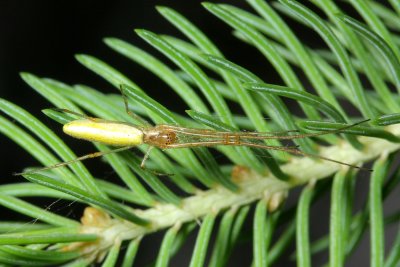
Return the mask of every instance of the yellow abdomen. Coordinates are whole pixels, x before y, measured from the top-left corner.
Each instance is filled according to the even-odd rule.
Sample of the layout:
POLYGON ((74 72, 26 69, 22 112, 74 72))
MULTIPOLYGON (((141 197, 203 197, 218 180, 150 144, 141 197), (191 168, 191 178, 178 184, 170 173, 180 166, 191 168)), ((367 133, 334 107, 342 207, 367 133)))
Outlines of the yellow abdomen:
POLYGON ((79 120, 72 121, 68 123, 63 126, 63 131, 67 134, 73 137, 90 141, 98 142, 110 145, 117 146, 134 146, 139 145, 143 143, 143 132, 139 129, 133 126, 122 123, 107 121, 98 121, 92 120, 85 119, 79 120))

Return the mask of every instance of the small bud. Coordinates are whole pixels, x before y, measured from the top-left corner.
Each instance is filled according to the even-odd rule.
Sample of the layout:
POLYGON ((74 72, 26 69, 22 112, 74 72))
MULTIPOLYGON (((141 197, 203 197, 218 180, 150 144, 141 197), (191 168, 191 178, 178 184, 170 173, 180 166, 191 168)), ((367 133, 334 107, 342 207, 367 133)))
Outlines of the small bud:
POLYGON ((272 195, 269 200, 268 205, 268 210, 271 212, 273 212, 279 208, 286 199, 288 195, 288 192, 286 191, 280 191, 282 192, 277 192, 272 195))

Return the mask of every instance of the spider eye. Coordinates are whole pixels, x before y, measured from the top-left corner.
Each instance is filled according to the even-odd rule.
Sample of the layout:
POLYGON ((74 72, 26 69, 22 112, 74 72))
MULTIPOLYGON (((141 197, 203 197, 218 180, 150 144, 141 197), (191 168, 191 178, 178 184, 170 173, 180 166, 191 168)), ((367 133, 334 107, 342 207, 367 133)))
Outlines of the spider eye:
POLYGON ((169 144, 167 145, 174 143, 176 139, 176 137, 175 133, 169 132, 168 134, 167 132, 166 139, 166 144, 169 144))

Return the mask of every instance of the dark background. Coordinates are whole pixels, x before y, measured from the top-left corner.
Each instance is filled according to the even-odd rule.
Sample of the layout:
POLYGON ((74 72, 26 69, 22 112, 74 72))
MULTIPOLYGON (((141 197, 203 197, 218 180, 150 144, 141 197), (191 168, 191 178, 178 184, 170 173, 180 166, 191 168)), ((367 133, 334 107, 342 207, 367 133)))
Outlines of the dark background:
MULTIPOLYGON (((105 37, 117 37, 130 42, 162 58, 159 54, 133 33, 134 28, 144 28, 157 33, 170 34, 181 37, 178 31, 158 14, 155 5, 166 5, 182 13, 207 34, 219 47, 229 59, 253 71, 269 83, 281 83, 275 72, 264 58, 252 48, 236 40, 231 34, 231 29, 208 12, 200 5, 200 1, 151 1, 147 0, 133 1, 24 1, 0 0, 0 97, 11 101, 25 108, 45 123, 56 127, 57 125, 41 113, 42 109, 50 107, 49 103, 23 82, 18 73, 24 71, 43 77, 49 77, 71 84, 86 84, 104 92, 115 92, 114 88, 102 79, 86 69, 75 60, 74 55, 80 53, 90 54, 103 60, 119 70, 141 86, 150 95, 172 110, 183 113, 185 108, 174 95, 164 95, 168 88, 156 78, 140 67, 112 51, 101 40, 105 37)), ((37 164, 28 154, 11 141, 0 135, 1 150, 0 159, 2 183, 22 181, 22 177, 13 177, 11 173, 20 171, 25 167, 37 164)), ((329 195, 326 200, 317 206, 311 220, 319 222, 313 225, 313 238, 319 236, 328 229, 329 208, 329 195)), ((139 258, 140 262, 145 263, 154 256, 154 249, 159 246, 158 239, 163 234, 159 233, 145 240, 140 249, 139 258)), ((313 47, 322 44, 313 32, 307 31, 296 23, 289 22, 296 32, 301 32, 300 38, 313 47)), ((366 266, 369 260, 368 242, 365 243, 351 260, 349 266, 366 266)), ((251 251, 243 245, 235 256, 231 266, 250 265, 251 251)), ((193 247, 193 241, 188 247, 175 258, 172 266, 186 266, 193 247)), ((217 1, 228 2, 239 7, 251 10, 243 1, 217 1)), ((315 257, 316 265, 321 265, 327 259, 326 254, 315 257)), ((360 200, 365 197, 366 192, 361 192, 360 200)), ((289 262, 287 258, 282 264, 287 266, 289 262)), ((66 137, 67 144, 73 142, 66 137)), ((79 151, 75 142, 74 150, 79 151)), ((2 219, 9 219, 6 214, 2 219)), ((61 133, 59 129, 53 128, 57 132, 61 133)))
MULTIPOLYGON (((155 8, 156 5, 166 5, 182 13, 207 33, 227 56, 249 68, 270 77, 269 81, 275 81, 270 72, 261 70, 269 68, 269 64, 264 60, 254 50, 239 42, 231 36, 229 27, 210 14, 200 5, 200 1, 109 1, 40 1, 0 1, 0 96, 23 107, 43 121, 51 121, 39 111, 51 105, 27 85, 19 76, 19 72, 28 72, 41 77, 49 77, 70 84, 85 84, 93 87, 102 92, 116 92, 114 88, 100 77, 88 70, 75 60, 74 55, 82 53, 92 55, 103 60, 122 72, 142 87, 150 95, 174 111, 183 113, 185 108, 174 94, 165 96, 167 87, 157 78, 139 66, 109 49, 101 40, 105 37, 117 37, 132 43, 163 59, 161 55, 138 37, 133 30, 137 28, 143 28, 159 33, 181 36, 177 30, 164 19, 155 8), (247 49, 255 54, 243 53, 247 49)), ((1 158, 4 173, 14 172, 26 166, 30 158, 15 146, 1 136, 2 147, 7 153, 2 153, 1 158)), ((247 5, 241 1, 229 1, 233 4, 249 9, 247 5)), ((165 60, 171 67, 170 61, 165 60)))

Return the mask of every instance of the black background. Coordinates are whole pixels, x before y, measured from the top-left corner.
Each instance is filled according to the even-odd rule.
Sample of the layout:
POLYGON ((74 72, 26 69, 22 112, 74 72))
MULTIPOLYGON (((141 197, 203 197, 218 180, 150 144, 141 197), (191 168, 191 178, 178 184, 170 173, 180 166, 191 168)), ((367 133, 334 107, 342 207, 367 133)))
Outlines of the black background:
MULTIPOLYGON (((31 89, 19 76, 19 72, 28 72, 41 77, 49 77, 70 84, 83 84, 91 86, 102 92, 115 92, 115 88, 78 63, 73 55, 82 53, 92 55, 101 59, 113 66, 141 86, 150 95, 172 110, 183 113, 186 108, 174 94, 166 95, 167 87, 158 79, 142 68, 112 51, 101 41, 105 37, 117 37, 132 43, 163 59, 161 55, 138 37, 133 30, 141 27, 158 33, 180 36, 179 32, 160 15, 155 8, 157 4, 171 7, 183 14, 206 32, 229 58, 268 78, 269 82, 274 82, 276 75, 271 75, 270 66, 266 61, 260 59, 260 55, 231 36, 229 27, 210 14, 200 5, 201 1, 113 1, 108 3, 101 1, 0 1, 0 96, 23 107, 43 121, 51 121, 39 111, 52 106, 31 89), (246 53, 247 48, 253 55, 246 53)), ((2 148, 8 152, 1 155, 5 173, 13 172, 27 166, 26 160, 34 163, 13 144, 1 137, 2 148)), ((231 3, 249 9, 247 5, 241 1, 231 1, 231 3)), ((171 66, 169 60, 163 60, 171 66)))
MULTIPOLYGON (((186 108, 176 96, 166 93, 169 89, 156 78, 140 67, 112 51, 101 40, 105 37, 117 37, 143 48, 162 59, 164 58, 134 34, 133 29, 142 28, 158 33, 183 36, 158 13, 154 5, 166 5, 182 13, 207 34, 219 47, 229 59, 253 71, 267 82, 281 84, 280 79, 267 61, 254 49, 236 40, 231 34, 231 29, 208 12, 200 5, 200 1, 151 1, 147 0, 133 1, 11 1, 0 0, 0 97, 11 101, 23 107, 35 115, 46 124, 52 126, 56 132, 63 136, 57 125, 40 112, 51 105, 24 83, 18 73, 24 71, 43 77, 50 77, 71 84, 85 84, 93 87, 102 92, 115 92, 114 88, 102 79, 86 69, 75 60, 74 55, 79 53, 90 54, 103 60, 122 72, 138 84, 150 95, 172 110, 183 114, 186 108)), ((13 177, 11 173, 20 171, 25 167, 37 164, 28 154, 11 141, 0 135, 1 150, 0 157, 1 175, 2 183, 23 181, 21 177, 13 177)), ((311 221, 318 221, 313 226, 313 239, 328 229, 329 209, 329 195, 325 201, 317 205, 311 221)), ((149 259, 154 257, 154 250, 159 246, 158 239, 163 234, 159 233, 145 240, 140 249, 139 259, 140 263, 149 263, 149 259)), ((351 259, 349 266, 366 266, 369 260, 368 242, 364 242, 357 253, 351 259)), ((310 46, 317 46, 322 44, 313 32, 307 31, 296 23, 289 22, 296 32, 301 32, 300 38, 310 46)), ((229 266, 241 266, 250 264, 251 254, 248 247, 242 245, 229 266)), ((173 259, 173 266, 186 266, 193 247, 189 242, 183 253, 173 259)), ((244 1, 217 1, 226 2, 248 10, 252 10, 244 1)), ((326 254, 315 257, 315 263, 320 266, 327 259, 326 254)), ((75 151, 81 151, 76 147, 81 145, 65 136, 66 142, 73 145, 75 151)), ((290 265, 288 258, 280 264, 290 265)), ((87 146, 83 151, 90 152, 91 147, 87 146)), ((360 199, 365 197, 366 192, 361 192, 360 199)), ((6 213, 1 219, 10 219, 6 213)), ((368 190, 363 185, 359 191, 368 190)), ((365 186, 368 180, 363 180, 365 186)), ((74 216, 79 218, 79 214, 74 216)))

